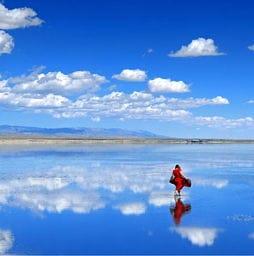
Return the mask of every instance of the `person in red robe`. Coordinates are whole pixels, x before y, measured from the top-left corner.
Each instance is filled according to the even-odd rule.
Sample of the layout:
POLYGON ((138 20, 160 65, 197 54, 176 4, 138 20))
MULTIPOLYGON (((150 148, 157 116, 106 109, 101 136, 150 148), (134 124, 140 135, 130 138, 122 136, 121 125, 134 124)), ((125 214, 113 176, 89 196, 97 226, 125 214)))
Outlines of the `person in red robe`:
POLYGON ((180 165, 176 164, 174 169, 173 169, 171 178, 170 182, 175 185, 175 195, 179 195, 180 197, 180 192, 181 190, 184 186, 189 187, 191 186, 191 180, 184 176, 181 168, 180 165))

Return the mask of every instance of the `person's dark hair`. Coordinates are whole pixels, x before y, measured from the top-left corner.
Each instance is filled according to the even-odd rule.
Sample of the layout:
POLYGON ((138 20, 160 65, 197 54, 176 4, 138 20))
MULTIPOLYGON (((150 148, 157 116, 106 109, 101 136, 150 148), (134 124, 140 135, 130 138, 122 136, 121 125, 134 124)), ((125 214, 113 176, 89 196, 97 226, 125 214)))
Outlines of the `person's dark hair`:
POLYGON ((176 164, 175 167, 176 168, 180 168, 180 165, 176 164))

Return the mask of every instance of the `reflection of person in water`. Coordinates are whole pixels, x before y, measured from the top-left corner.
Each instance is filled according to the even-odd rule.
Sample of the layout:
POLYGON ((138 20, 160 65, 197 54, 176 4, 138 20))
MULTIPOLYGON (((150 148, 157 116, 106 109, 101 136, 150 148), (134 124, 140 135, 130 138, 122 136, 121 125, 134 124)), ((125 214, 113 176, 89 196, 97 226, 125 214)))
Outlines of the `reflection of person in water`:
POLYGON ((175 197, 175 206, 171 207, 170 206, 170 211, 173 216, 174 221, 176 225, 179 225, 181 220, 182 215, 183 215, 190 212, 191 208, 191 205, 189 204, 184 204, 179 197, 175 197))
POLYGON ((183 175, 181 167, 177 164, 175 167, 172 172, 171 180, 170 182, 176 186, 175 191, 175 195, 179 195, 180 197, 180 192, 183 187, 185 186, 190 187, 191 185, 191 181, 183 175))

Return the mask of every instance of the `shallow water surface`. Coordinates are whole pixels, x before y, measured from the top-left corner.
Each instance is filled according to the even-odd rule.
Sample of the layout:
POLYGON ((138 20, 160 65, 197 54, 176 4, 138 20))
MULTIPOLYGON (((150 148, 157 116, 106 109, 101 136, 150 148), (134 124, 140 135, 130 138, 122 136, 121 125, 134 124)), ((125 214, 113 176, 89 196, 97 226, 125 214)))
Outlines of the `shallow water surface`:
POLYGON ((74 145, 53 147, 43 146, 38 147, 0 146, 0 254, 7 254, 80 254, 226 254, 254 254, 254 157, 254 145, 170 145, 74 145), (172 169, 176 163, 181 164, 185 175, 192 179, 192 187, 183 189, 181 198, 173 198, 174 187, 168 181, 172 169))

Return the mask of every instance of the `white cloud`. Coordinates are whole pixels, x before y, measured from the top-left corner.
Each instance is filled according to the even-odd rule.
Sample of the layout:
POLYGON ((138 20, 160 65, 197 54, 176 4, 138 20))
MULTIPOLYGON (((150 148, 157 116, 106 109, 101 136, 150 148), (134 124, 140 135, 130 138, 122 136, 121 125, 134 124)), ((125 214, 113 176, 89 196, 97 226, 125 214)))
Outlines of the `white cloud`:
POLYGON ((91 93, 78 96, 73 93, 81 89, 90 91, 91 90, 99 89, 99 84, 107 80, 103 77, 99 77, 88 72, 74 72, 68 75, 60 74, 58 78, 57 72, 55 73, 39 74, 35 73, 25 76, 7 79, 0 81, 0 106, 15 111, 31 111, 37 113, 46 113, 57 118, 73 118, 88 117, 95 121, 99 121, 104 118, 116 118, 120 120, 144 120, 177 121, 183 123, 226 129, 244 126, 254 127, 254 119, 250 117, 235 119, 229 119, 218 116, 194 116, 187 109, 200 107, 210 105, 222 105, 229 104, 229 100, 220 96, 211 99, 201 98, 191 98, 181 99, 165 97, 161 95, 157 97, 150 93, 144 92, 134 92, 130 94, 114 91, 108 94, 101 96, 91 93), (60 95, 62 94, 74 94, 71 98, 60 95), (73 81, 74 78, 81 77, 81 80, 73 81), (71 84, 63 82, 66 78, 71 84), (86 80, 90 80, 92 84, 86 83, 86 80), (55 94, 58 90, 59 94, 55 94))
POLYGON ((220 96, 217 96, 217 97, 209 99, 205 98, 191 98, 182 99, 174 98, 169 98, 167 102, 172 104, 175 108, 183 108, 181 109, 195 108, 210 105, 225 105, 229 104, 229 100, 220 96))
POLYGON ((15 107, 24 109, 25 108, 30 109, 28 108, 35 110, 39 108, 56 108, 63 107, 67 106, 70 102, 68 99, 62 96, 58 95, 49 94, 45 96, 41 95, 25 94, 17 94, 9 92, 0 92, 0 104, 7 106, 15 106, 15 107))
POLYGON ((254 45, 250 45, 252 46, 248 46, 248 49, 252 51, 254 51, 254 45))
POLYGON ((224 179, 206 179, 194 178, 196 179, 194 181, 195 185, 200 186, 212 186, 216 188, 220 189, 228 185, 229 181, 224 179))
POLYGON ((37 98, 33 98, 29 99, 27 103, 27 107, 31 107, 35 108, 42 107, 40 108, 47 107, 62 107, 66 106, 69 102, 70 101, 66 98, 62 96, 58 95, 49 94, 42 98, 36 99, 37 98))
POLYGON ((11 36, 5 32, 0 30, 0 55, 5 53, 7 54, 11 53, 14 47, 14 44, 12 36, 11 36))
POLYGON ((114 207, 116 209, 120 210, 122 214, 127 215, 140 215, 145 213, 146 211, 146 205, 144 203, 135 202, 131 203, 121 204, 114 207))
POLYGON ((180 119, 191 114, 188 111, 179 109, 174 109, 166 102, 166 98, 160 97, 155 97, 151 94, 142 92, 134 92, 131 94, 126 94, 122 92, 113 92, 109 94, 101 97, 97 96, 85 95, 78 98, 76 102, 74 102, 71 108, 67 109, 63 109, 62 113, 58 112, 59 116, 66 115, 80 114, 87 115, 87 114, 98 117, 112 117, 124 119, 140 119, 149 120, 147 119, 172 120, 180 119))
POLYGON ((224 104, 229 104, 229 103, 228 99, 224 98, 220 96, 216 96, 218 97, 212 99, 212 101, 215 105, 219 104, 217 105, 224 104))
POLYGON ((100 90, 100 85, 107 82, 106 78, 97 74, 93 74, 88 71, 76 71, 69 74, 65 74, 61 72, 36 73, 34 72, 27 76, 23 76, 9 79, 9 83, 14 85, 13 90, 17 92, 29 92, 50 93, 71 94, 75 93, 88 91, 93 92, 100 90))
POLYGON ((172 57, 190 57, 209 56, 213 56, 224 55, 224 53, 222 53, 218 52, 217 47, 218 46, 215 46, 213 39, 197 38, 199 39, 192 40, 192 42, 190 44, 186 46, 182 46, 181 49, 174 53, 170 53, 169 56, 172 57))
POLYGON ((4 254, 11 249, 13 245, 14 239, 12 232, 8 230, 0 230, 0 254, 4 254))
POLYGON ((146 80, 147 78, 146 72, 139 69, 123 69, 120 74, 113 75, 112 78, 114 78, 120 80, 134 82, 141 82, 146 80))
POLYGON ((108 87, 108 91, 112 91, 116 90, 117 86, 118 85, 112 85, 108 87))
POLYGON ((247 117, 235 119, 229 119, 219 116, 208 116, 210 117, 202 116, 198 116, 200 117, 195 117, 191 120, 188 121, 199 125, 210 127, 217 128, 229 129, 241 127, 253 127, 254 125, 254 119, 251 117, 247 117))
POLYGON ((146 52, 141 56, 144 57, 153 53, 155 51, 151 48, 147 49, 146 52))
POLYGON ((41 25, 43 21, 37 17, 36 18, 37 15, 35 11, 30 8, 25 8, 27 7, 21 8, 17 8, 10 10, 8 10, 1 2, 0 4, 0 29, 14 29, 27 27, 32 26, 36 26, 41 25))
POLYGON ((11 90, 12 89, 7 86, 8 80, 3 80, 1 81, 0 82, 0 92, 4 92, 11 91, 11 90))
POLYGON ((179 120, 191 116, 190 112, 182 109, 185 109, 210 105, 224 104, 228 101, 225 99, 217 100, 217 97, 212 99, 195 99, 191 98, 187 99, 183 99, 167 98, 163 96, 155 97, 152 94, 143 92, 134 92, 131 94, 126 94, 122 92, 113 92, 109 94, 101 97, 97 96, 83 96, 73 103, 73 109, 69 109, 72 113, 76 111, 80 113, 91 114, 98 117, 114 117, 126 119, 142 119, 167 120, 179 120))
MULTIPOLYGON (((39 70, 27 75, 0 80, 0 107, 15 111, 30 111, 36 113, 46 113, 56 118, 77 118, 86 117, 96 121, 100 121, 104 118, 114 118, 122 121, 127 120, 156 120, 169 122, 176 121, 180 123, 188 123, 188 125, 196 125, 217 128, 229 129, 239 127, 254 127, 254 119, 251 117, 246 117, 235 119, 231 119, 220 116, 194 116, 189 109, 211 105, 224 105, 229 104, 229 100, 221 96, 217 96, 213 98, 174 98, 166 97, 162 95, 156 96, 150 92, 136 91, 129 94, 122 92, 113 91, 106 95, 96 93, 100 89, 100 85, 107 82, 106 78, 97 74, 93 74, 88 71, 77 71, 69 74, 65 74, 61 72, 53 72, 43 73, 39 70)), ((155 84, 154 90, 163 90, 159 83, 155 84)), ((183 85, 181 90, 188 89, 183 85)))
POLYGON ((215 228, 210 228, 190 227, 175 227, 177 228, 173 228, 170 230, 174 231, 179 234, 182 238, 186 238, 194 245, 196 245, 200 247, 208 246, 212 246, 218 234, 219 230, 215 228))
POLYGON ((169 79, 157 78, 148 81, 149 89, 152 93, 180 93, 189 92, 189 85, 186 84, 182 81, 173 81, 169 79))

